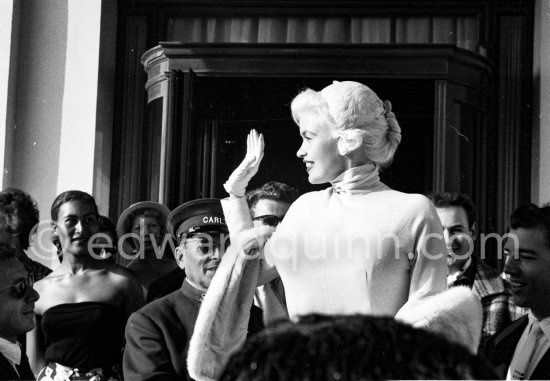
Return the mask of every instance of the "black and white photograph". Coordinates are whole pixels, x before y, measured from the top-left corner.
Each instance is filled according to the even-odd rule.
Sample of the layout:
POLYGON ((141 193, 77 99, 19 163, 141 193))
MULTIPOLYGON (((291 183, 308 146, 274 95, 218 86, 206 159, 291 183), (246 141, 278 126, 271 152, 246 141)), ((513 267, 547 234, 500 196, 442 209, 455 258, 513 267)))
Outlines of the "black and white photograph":
POLYGON ((0 380, 52 381, 265 381, 468 380, 550 380, 550 0, 0 0, 0 355, 0 380))

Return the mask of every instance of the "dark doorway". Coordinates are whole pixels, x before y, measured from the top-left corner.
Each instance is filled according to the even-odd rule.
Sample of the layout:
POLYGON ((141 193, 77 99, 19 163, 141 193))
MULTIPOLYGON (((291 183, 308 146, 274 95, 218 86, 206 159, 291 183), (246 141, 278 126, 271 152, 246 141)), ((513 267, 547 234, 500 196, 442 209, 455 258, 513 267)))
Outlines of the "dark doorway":
MULTIPOLYGON (((252 127, 264 134, 266 142, 265 156, 259 172, 250 185, 250 189, 269 181, 282 181, 296 187, 302 192, 323 189, 328 185, 314 186, 309 184, 303 163, 295 156, 300 144, 298 129, 290 116, 290 102, 299 91, 307 87, 318 91, 331 83, 333 79, 321 78, 299 78, 199 77, 196 81, 193 101, 197 126, 215 126, 217 137, 214 178, 215 197, 224 197, 223 183, 244 157, 246 146, 246 135, 252 127)), ((382 181, 394 189, 406 192, 425 193, 432 189, 434 104, 434 84, 433 80, 394 79, 336 78, 340 80, 354 80, 367 84, 384 100, 390 100, 402 130, 402 140, 393 164, 381 173, 382 181)))

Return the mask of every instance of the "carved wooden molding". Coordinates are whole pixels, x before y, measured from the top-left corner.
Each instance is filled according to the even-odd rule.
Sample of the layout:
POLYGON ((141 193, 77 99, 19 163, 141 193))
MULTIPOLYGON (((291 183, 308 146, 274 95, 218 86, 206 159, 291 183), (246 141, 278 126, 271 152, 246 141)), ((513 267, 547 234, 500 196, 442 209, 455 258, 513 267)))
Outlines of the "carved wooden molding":
POLYGON ((263 77, 270 76, 293 76, 314 75, 328 77, 334 77, 345 74, 350 76, 363 75, 370 77, 397 78, 420 78, 445 79, 478 89, 484 92, 489 93, 489 78, 493 69, 491 63, 483 57, 451 45, 389 44, 364 45, 316 44, 187 44, 164 42, 158 46, 149 50, 143 55, 142 62, 148 75, 147 89, 153 88, 166 79, 163 73, 173 70, 185 71, 191 69, 199 76, 216 75, 242 75, 263 77))

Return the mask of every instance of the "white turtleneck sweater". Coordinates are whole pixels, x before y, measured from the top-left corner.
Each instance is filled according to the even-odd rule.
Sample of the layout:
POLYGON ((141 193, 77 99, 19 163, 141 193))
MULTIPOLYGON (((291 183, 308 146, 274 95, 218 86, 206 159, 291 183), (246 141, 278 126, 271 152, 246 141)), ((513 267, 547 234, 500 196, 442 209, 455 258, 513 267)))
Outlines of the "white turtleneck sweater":
MULTIPOLYGON (((322 191, 307 193, 293 203, 277 230, 264 246, 265 262, 268 271, 259 277, 266 281, 276 274, 271 268, 275 267, 284 284, 288 311, 291 318, 309 313, 342 314, 360 313, 393 316, 409 300, 437 293, 446 289, 446 257, 441 224, 432 203, 423 195, 402 193, 390 189, 380 182, 377 170, 371 164, 350 169, 333 181, 331 187, 322 191)), ((232 238, 241 231, 253 226, 246 203, 243 198, 221 200, 232 238)))
POLYGON ((254 230, 245 198, 221 200, 233 244, 226 253, 201 305, 188 353, 188 371, 194 380, 218 380, 229 356, 241 347, 246 337, 251 303, 257 286, 275 278, 278 270, 284 285, 290 319, 308 313, 341 314, 359 313, 394 316, 405 302, 446 290, 446 257, 441 224, 431 201, 420 195, 411 195, 393 191, 380 182, 377 171, 371 164, 348 170, 332 182, 332 187, 323 191, 305 194, 292 205, 275 233, 266 243, 258 243, 265 255, 264 259, 253 250, 254 242, 261 240, 261 231, 254 230))

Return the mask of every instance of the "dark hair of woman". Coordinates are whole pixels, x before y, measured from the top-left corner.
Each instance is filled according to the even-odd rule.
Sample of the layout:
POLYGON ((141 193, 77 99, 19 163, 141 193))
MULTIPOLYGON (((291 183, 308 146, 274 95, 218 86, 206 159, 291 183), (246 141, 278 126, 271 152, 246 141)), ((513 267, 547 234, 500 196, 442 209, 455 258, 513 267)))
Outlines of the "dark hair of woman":
POLYGON ((87 201, 92 205, 95 211, 96 215, 99 215, 97 205, 94 197, 87 193, 82 191, 75 190, 71 190, 62 193, 57 196, 52 204, 51 211, 51 218, 54 222, 57 220, 60 207, 67 202, 80 200, 87 201))

